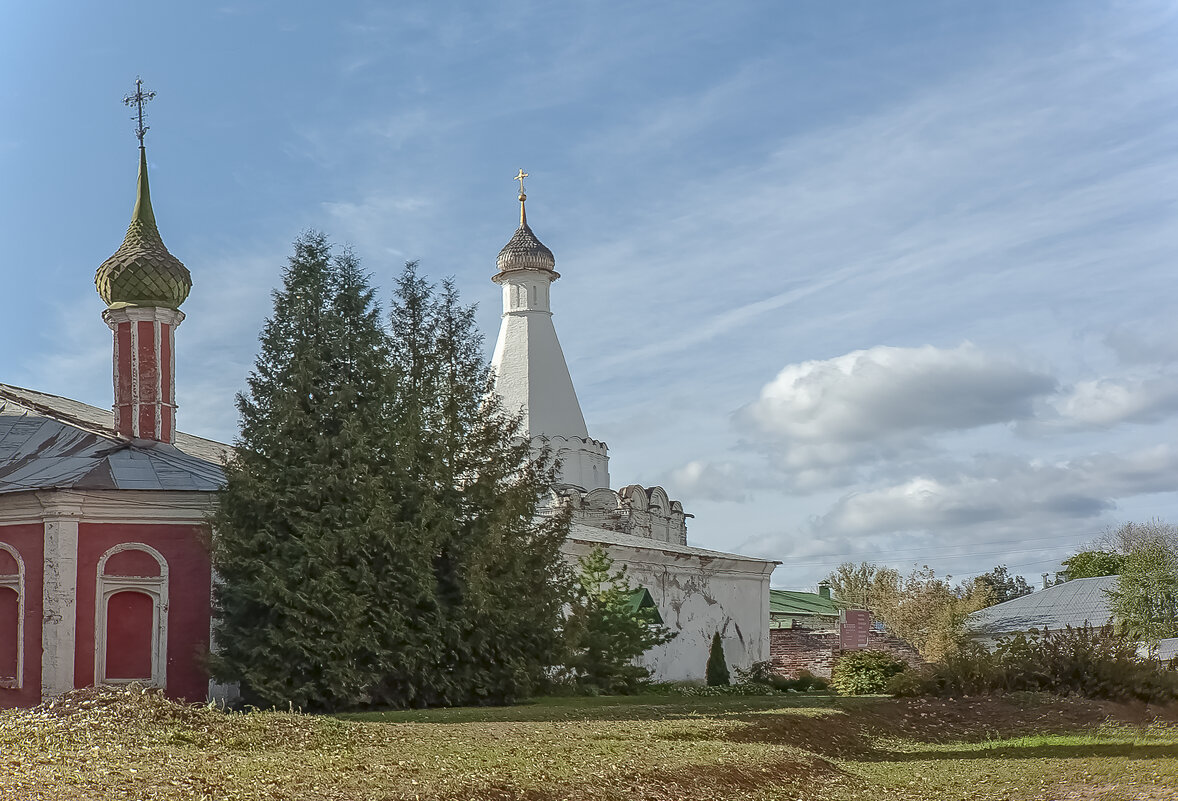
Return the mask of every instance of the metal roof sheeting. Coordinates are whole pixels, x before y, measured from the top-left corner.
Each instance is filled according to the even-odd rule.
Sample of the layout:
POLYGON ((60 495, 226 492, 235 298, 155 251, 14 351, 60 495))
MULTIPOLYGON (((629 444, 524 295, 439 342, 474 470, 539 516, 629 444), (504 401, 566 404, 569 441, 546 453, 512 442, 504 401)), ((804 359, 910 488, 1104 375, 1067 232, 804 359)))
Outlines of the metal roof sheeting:
POLYGON ((770 615, 784 615, 838 617, 840 613, 839 609, 830 598, 825 598, 819 594, 806 592, 770 589, 770 615))
POLYGON ((176 446, 162 443, 132 443, 113 434, 113 413, 60 397, 0 384, 0 494, 41 489, 109 489, 172 490, 213 492, 225 483, 220 458, 230 449, 211 441, 179 434, 176 446))
POLYGON ((1076 579, 1052 586, 1015 599, 980 610, 966 617, 966 626, 973 633, 979 635, 1001 635, 1037 629, 1059 630, 1069 626, 1076 628, 1086 625, 1099 626, 1112 622, 1106 591, 1113 588, 1117 580, 1117 575, 1093 578, 1076 579))

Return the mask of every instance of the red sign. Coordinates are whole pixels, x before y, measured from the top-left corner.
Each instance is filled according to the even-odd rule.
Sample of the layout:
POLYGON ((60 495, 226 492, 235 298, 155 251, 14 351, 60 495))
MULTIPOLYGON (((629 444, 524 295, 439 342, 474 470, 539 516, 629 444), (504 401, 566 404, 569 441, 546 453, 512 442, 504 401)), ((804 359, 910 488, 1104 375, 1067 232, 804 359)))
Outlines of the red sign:
POLYGON ((840 649, 845 650, 858 650, 866 648, 868 644, 868 635, 872 625, 871 613, 867 610, 843 610, 840 615, 839 636, 840 649))

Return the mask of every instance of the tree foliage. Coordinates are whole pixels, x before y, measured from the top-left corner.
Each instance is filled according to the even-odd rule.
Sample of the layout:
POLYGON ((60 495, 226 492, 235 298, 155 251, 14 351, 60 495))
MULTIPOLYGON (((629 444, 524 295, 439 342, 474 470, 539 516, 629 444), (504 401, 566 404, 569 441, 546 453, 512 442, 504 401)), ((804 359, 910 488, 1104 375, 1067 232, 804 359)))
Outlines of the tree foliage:
POLYGON ((633 603, 635 588, 630 585, 624 567, 615 571, 613 561, 602 547, 597 547, 579 561, 580 571, 576 580, 571 608, 566 625, 565 675, 579 690, 595 692, 631 692, 651 675, 647 668, 635 663, 635 659, 653 647, 669 642, 676 635, 658 622, 655 610, 633 603))
POLYGON ((894 635, 912 644, 926 660, 933 661, 941 659, 957 650, 964 639, 964 621, 969 614, 992 603, 992 591, 986 583, 972 582, 956 586, 949 582, 952 576, 938 577, 933 569, 927 566, 913 569, 906 577, 894 569, 864 562, 859 564, 845 563, 828 576, 834 600, 845 608, 866 608, 894 635))
POLYGON ((1123 551, 1117 582, 1107 593, 1117 632, 1154 646, 1161 639, 1178 636, 1178 527, 1155 521, 1148 524, 1125 524, 1110 535, 1123 551))
POLYGON ((989 591, 989 605, 1001 603, 1031 594, 1034 590, 1022 575, 1011 575, 1006 565, 999 565, 989 572, 978 575, 972 581, 971 590, 989 591))
POLYGON ((470 309, 447 282, 438 293, 408 265, 398 282, 389 335, 366 276, 349 252, 334 257, 325 237, 311 232, 298 240, 262 333, 259 355, 238 402, 242 428, 213 523, 212 557, 216 573, 214 674, 223 681, 237 681, 252 701, 324 710, 368 704, 403 706, 507 701, 528 693, 558 658, 565 574, 559 552, 568 519, 557 514, 536 522, 537 503, 551 490, 554 474, 544 458, 534 459, 519 434, 520 422, 497 407, 470 309))
POLYGON ((1066 581, 1076 579, 1100 577, 1119 574, 1123 568, 1126 555, 1112 551, 1098 550, 1088 550, 1079 552, 1061 562, 1064 569, 1056 574, 1057 581, 1066 581))

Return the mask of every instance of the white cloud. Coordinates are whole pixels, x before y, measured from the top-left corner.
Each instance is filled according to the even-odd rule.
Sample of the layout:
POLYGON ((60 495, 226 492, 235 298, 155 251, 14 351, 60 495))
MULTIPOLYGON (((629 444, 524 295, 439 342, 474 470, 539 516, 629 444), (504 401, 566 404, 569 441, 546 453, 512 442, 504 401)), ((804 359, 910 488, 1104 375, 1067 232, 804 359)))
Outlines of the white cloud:
POLYGON ((748 470, 729 461, 712 462, 693 460, 672 471, 667 484, 675 489, 676 493, 688 494, 695 498, 718 501, 746 502, 749 498, 749 490, 752 483, 747 477, 748 470))
POLYGON ((924 448, 924 437, 934 433, 964 430, 1026 418, 1033 413, 1033 400, 1054 391, 1055 378, 965 343, 955 348, 920 347, 904 348, 881 346, 826 360, 787 365, 773 381, 763 387, 757 400, 738 412, 738 421, 764 446, 770 448, 779 464, 789 470, 832 467, 892 456, 898 451, 924 448))
POLYGON ((917 476, 897 484, 845 495, 815 523, 815 531, 844 536, 859 536, 904 531, 927 532, 954 531, 959 538, 966 531, 1001 523, 1034 530, 1042 520, 1094 518, 1116 507, 1116 498, 1171 491, 1178 487, 1178 452, 1168 444, 1126 454, 1099 454, 1057 462, 1025 461, 1012 457, 983 458, 960 467, 955 474, 917 476))
POLYGON ((1092 428, 1109 428, 1123 422, 1150 423, 1161 421, 1178 411, 1178 376, 1162 376, 1150 379, 1115 379, 1103 378, 1080 381, 1048 402, 1053 414, 1038 423, 1038 429, 1060 427, 1077 429, 1092 428))

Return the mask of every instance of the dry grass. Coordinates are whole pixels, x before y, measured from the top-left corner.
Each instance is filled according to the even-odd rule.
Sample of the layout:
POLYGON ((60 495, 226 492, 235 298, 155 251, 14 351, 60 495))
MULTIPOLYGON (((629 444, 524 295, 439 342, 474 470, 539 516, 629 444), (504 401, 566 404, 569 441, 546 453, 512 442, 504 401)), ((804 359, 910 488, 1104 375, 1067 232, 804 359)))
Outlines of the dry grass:
POLYGON ((1037 697, 951 701, 794 697, 554 699, 523 707, 372 714, 345 720, 274 712, 235 714, 173 704, 153 694, 134 689, 117 692, 80 691, 40 710, 0 712, 0 799, 503 799, 603 801, 610 799, 947 799, 1178 799, 1178 729, 1150 708, 1037 697))

